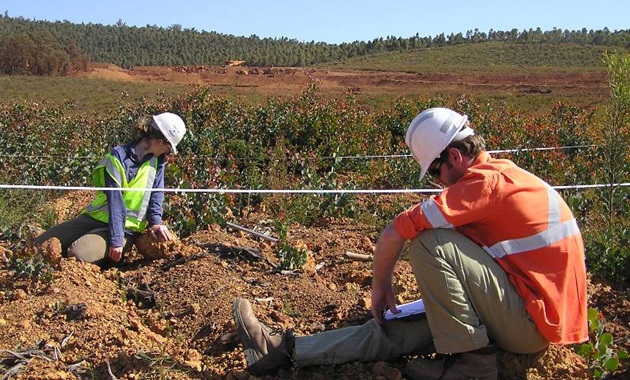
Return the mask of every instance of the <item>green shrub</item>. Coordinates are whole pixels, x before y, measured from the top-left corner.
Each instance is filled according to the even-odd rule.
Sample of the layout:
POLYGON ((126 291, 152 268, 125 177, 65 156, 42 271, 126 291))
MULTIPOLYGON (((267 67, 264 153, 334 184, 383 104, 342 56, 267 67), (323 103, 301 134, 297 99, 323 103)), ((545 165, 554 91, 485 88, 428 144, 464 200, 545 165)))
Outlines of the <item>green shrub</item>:
POLYGON ((307 263, 308 253, 306 249, 289 243, 287 239, 287 228, 285 224, 279 223, 277 225, 279 236, 279 240, 276 244, 276 255, 280 260, 280 268, 286 270, 297 270, 302 268, 307 263))
POLYGON ((10 258, 8 267, 13 271, 15 277, 31 279, 46 283, 52 282, 54 278, 53 273, 55 269, 41 255, 25 256, 18 256, 20 255, 10 258))
POLYGON ((50 201, 45 192, 36 192, 28 190, 12 189, 0 189, 0 239, 14 239, 18 236, 20 227, 26 223, 37 224, 43 226, 51 226, 54 222, 54 213, 46 205, 50 201))
POLYGON ((626 185, 630 176, 630 56, 606 55, 605 60, 609 69, 611 99, 604 113, 592 132, 597 148, 591 158, 595 183, 608 184, 584 195, 584 200, 588 206, 584 207, 589 222, 586 228, 585 239, 588 267, 595 273, 616 281, 627 281, 630 277, 630 249, 628 243, 630 228, 630 220, 626 217, 630 211, 630 188, 626 185))
POLYGON ((618 369, 620 362, 628 359, 628 353, 621 349, 615 350, 612 333, 604 332, 604 327, 605 321, 603 315, 595 308, 588 309, 588 320, 590 336, 589 342, 582 344, 577 347, 577 353, 586 359, 590 369, 595 379, 601 379, 614 372, 618 369))

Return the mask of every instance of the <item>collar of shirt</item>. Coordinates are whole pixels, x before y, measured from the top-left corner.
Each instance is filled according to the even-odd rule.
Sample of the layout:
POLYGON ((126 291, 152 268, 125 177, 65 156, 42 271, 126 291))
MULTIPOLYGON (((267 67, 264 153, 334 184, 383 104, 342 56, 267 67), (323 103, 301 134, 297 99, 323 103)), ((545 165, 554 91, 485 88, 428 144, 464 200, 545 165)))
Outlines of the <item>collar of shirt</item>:
POLYGON ((128 144, 125 146, 127 153, 127 155, 131 160, 134 164, 141 164, 149 160, 153 157, 153 154, 149 154, 145 155, 144 159, 142 160, 141 161, 136 151, 136 144, 128 144))
POLYGON ((491 157, 489 153, 486 151, 482 151, 476 158, 471 166, 473 167, 480 164, 485 163, 489 161, 491 157))

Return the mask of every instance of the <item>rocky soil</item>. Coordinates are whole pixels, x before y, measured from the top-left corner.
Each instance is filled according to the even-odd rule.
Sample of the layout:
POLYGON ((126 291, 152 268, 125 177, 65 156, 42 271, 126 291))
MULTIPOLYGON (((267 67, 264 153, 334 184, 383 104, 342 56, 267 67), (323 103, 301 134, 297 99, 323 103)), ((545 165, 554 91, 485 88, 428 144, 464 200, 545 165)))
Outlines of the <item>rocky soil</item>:
MULTIPOLYGON (((143 255, 133 249, 118 266, 105 268, 60 257, 58 245, 52 243, 36 251, 28 246, 28 241, 0 241, 0 374, 5 379, 256 379, 247 373, 242 347, 236 338, 231 303, 236 296, 251 300, 260 319, 275 328, 291 328, 298 334, 308 334, 365 322, 370 318, 371 263, 350 255, 371 255, 378 231, 350 220, 328 220, 315 227, 290 226, 290 244, 308 249, 309 259, 302 270, 293 272, 279 271, 274 241, 235 229, 216 226, 168 244, 144 241, 143 255), (35 273, 37 268, 15 267, 16 256, 35 255, 30 263, 39 263, 42 254, 54 269, 48 278, 45 272, 39 274, 38 281, 20 275, 35 273)), ((589 379, 590 375, 585 361, 570 347, 553 346, 539 356, 517 356, 502 352, 499 357, 501 379, 589 379)), ((362 363, 283 370, 265 379, 404 379, 404 364, 412 357, 404 357, 390 362, 362 363)), ((608 285, 593 279, 589 288, 590 305, 599 309, 606 318, 606 330, 613 333, 617 347, 630 351, 630 302, 627 288, 608 285)), ((403 259, 396 268, 395 284, 400 302, 411 301, 419 297, 410 267, 403 259)), ((238 225, 273 236, 268 216, 252 213, 238 225)), ((59 210, 71 210, 82 198, 71 194, 59 200, 59 210)), ((627 378, 630 374, 627 367, 610 378, 627 378)))

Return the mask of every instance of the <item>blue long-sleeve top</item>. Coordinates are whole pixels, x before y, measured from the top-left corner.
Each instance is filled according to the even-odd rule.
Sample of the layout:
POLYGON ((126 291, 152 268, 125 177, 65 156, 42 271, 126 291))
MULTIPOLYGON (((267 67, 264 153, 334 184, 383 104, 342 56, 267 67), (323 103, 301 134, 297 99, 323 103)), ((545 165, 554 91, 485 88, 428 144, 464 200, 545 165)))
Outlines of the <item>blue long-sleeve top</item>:
MULTIPOLYGON (((109 241, 111 247, 123 247, 125 235, 130 236, 134 235, 134 231, 125 230, 126 208, 123 201, 121 190, 109 190, 105 192, 107 199, 109 214, 109 241)), ((128 182, 137 175, 138 171, 142 164, 151 159, 154 155, 148 154, 141 161, 136 153, 135 144, 117 145, 110 153, 120 161, 124 169, 127 180, 128 182)), ((163 191, 152 191, 149 202, 146 216, 149 226, 162 224, 162 208, 164 197, 163 191)), ((164 188, 164 178, 165 156, 160 156, 158 159, 158 165, 154 182, 152 188, 164 188)), ((105 187, 120 187, 106 171, 105 178, 105 187)))

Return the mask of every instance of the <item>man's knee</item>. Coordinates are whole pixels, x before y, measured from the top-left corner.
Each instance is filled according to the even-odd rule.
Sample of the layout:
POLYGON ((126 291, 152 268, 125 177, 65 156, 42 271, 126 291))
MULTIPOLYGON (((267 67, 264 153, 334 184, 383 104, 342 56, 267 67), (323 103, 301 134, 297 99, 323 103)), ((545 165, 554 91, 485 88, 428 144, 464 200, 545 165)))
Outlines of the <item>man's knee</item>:
POLYGON ((460 233, 450 228, 438 228, 434 229, 429 229, 424 231, 411 241, 410 246, 410 254, 417 253, 429 253, 434 256, 440 256, 444 255, 445 251, 476 250, 481 250, 481 248, 475 243, 460 233))
POLYGON ((424 254, 429 254, 433 255, 436 250, 438 243, 435 235, 436 231, 435 229, 430 229, 422 232, 415 238, 411 240, 409 247, 409 255, 416 256, 424 254))

